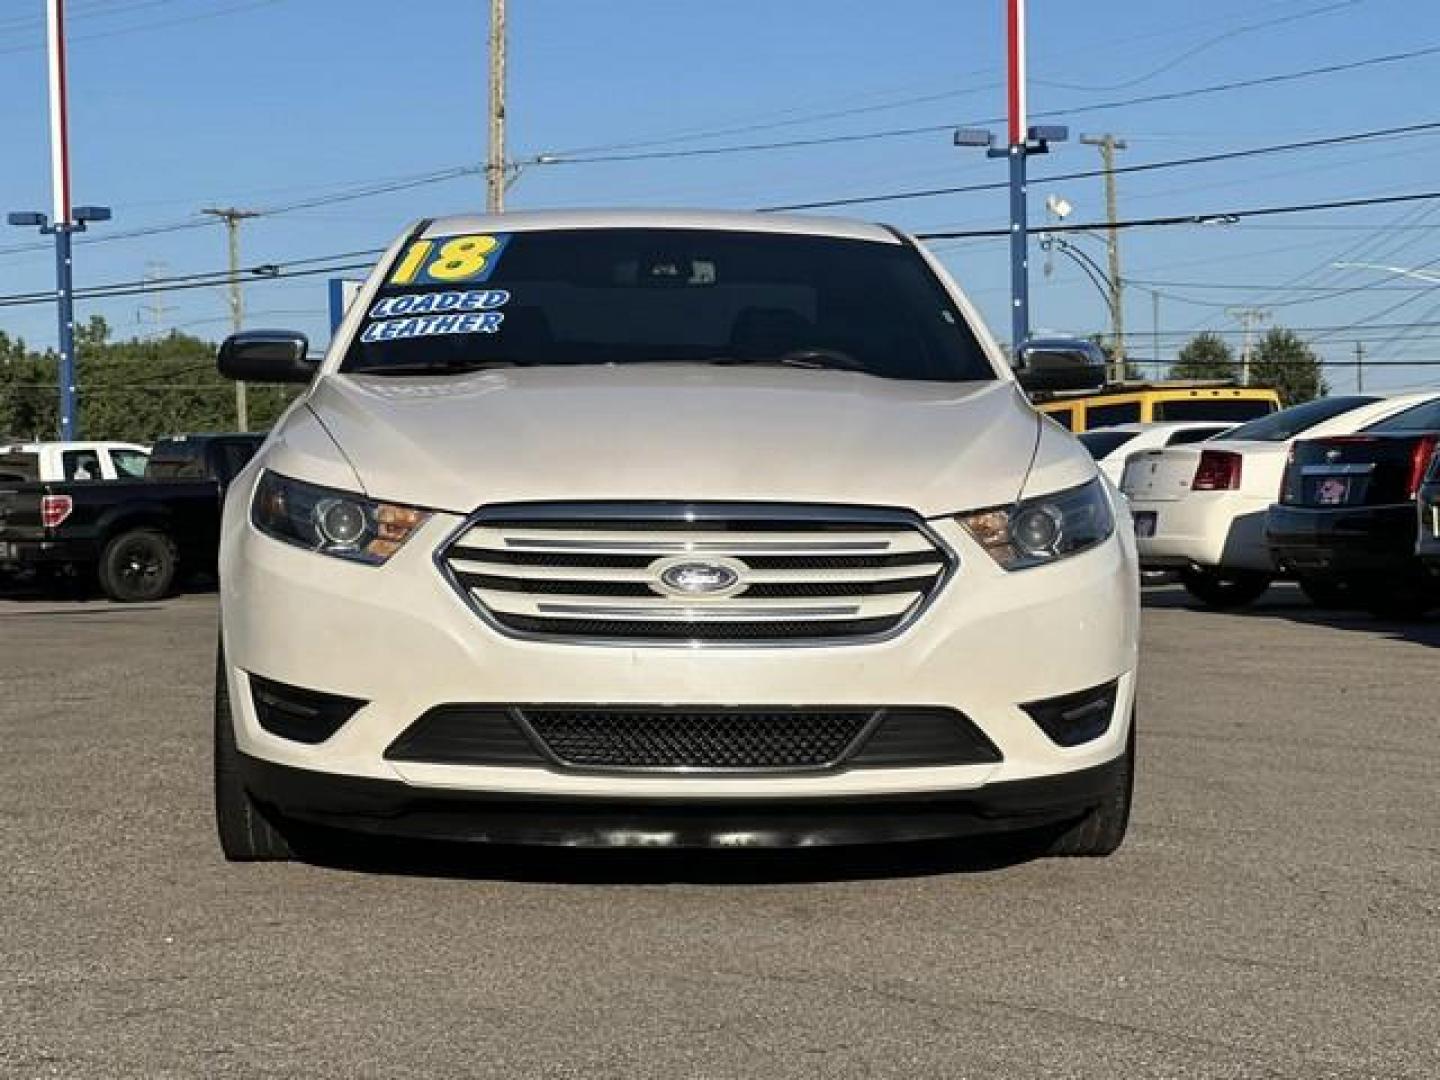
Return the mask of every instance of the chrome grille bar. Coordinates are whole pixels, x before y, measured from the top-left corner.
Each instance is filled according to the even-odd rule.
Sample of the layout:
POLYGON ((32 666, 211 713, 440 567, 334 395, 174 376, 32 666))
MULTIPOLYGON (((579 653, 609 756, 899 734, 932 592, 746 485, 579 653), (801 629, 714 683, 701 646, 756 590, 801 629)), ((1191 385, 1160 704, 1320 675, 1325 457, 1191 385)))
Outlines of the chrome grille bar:
POLYGON ((478 615, 502 632, 516 637, 590 644, 781 645, 871 641, 898 633, 919 616, 954 570, 955 556, 916 515, 899 510, 762 504, 535 504, 489 507, 477 512, 436 554, 437 566, 478 615))

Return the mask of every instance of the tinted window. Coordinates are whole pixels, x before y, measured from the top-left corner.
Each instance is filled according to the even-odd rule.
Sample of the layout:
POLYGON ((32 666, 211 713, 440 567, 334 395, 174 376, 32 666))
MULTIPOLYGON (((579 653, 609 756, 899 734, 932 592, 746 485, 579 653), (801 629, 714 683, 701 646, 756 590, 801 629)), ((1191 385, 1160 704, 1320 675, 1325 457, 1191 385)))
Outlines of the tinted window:
POLYGON ((122 479, 144 477, 149 455, 143 452, 129 449, 112 449, 110 453, 117 477, 122 479))
POLYGON ((1174 431, 1166 441, 1166 445, 1179 445, 1190 444, 1207 440, 1230 429, 1223 427, 1199 427, 1174 431))
POLYGON ((1070 430, 1074 431, 1075 426, 1074 415, 1074 410, 1071 408, 1046 410, 1045 414, 1053 419, 1058 423, 1070 430))
POLYGON ((1365 431, 1382 432, 1429 431, 1440 430, 1440 399, 1417 405, 1379 422, 1367 427, 1365 431))
POLYGON ((9 481, 33 481, 39 478, 39 454, 26 452, 0 453, 0 480, 9 481))
POLYGON ((164 440, 154 446, 145 474, 149 478, 166 479, 202 478, 206 475, 203 460, 203 447, 197 444, 175 440, 164 440))
POLYGON ((1099 431, 1082 433, 1077 437, 1097 461, 1106 457, 1122 446, 1131 441, 1136 436, 1136 432, 1099 431))
POLYGON ((1217 437, 1217 440, 1286 441, 1322 422, 1378 400, 1372 396, 1352 395, 1324 398, 1287 408, 1241 425, 1217 437))
POLYGON ((437 239, 407 245, 395 261, 342 365, 342 370, 398 374, 458 370, 485 364, 558 365, 663 362, 766 363, 784 359, 801 366, 831 367, 895 379, 956 381, 993 379, 994 373, 973 333, 919 254, 908 245, 781 234, 669 229, 579 229, 437 239))
POLYGON ((98 451, 88 450, 62 451, 62 465, 65 480, 101 480, 103 476, 98 451))
POLYGON ((226 440, 217 448, 216 459, 217 478, 226 484, 247 465, 260 446, 260 440, 226 440))
POLYGON ((1156 402, 1154 420, 1186 421, 1193 420, 1218 420, 1241 421, 1269 415, 1275 413, 1275 406, 1272 401, 1260 399, 1216 398, 1196 398, 1156 402))
POLYGON ((1136 401, 1107 404, 1086 404, 1086 430, 1122 424, 1138 422, 1142 419, 1140 402, 1136 401))

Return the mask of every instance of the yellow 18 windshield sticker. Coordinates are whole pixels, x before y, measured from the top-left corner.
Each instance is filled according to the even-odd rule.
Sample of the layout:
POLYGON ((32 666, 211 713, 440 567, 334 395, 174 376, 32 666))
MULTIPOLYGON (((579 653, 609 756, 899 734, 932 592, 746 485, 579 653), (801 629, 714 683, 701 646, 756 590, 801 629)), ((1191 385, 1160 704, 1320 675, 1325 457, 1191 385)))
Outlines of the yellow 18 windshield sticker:
POLYGON ((507 234, 472 234, 416 240, 411 243, 397 262, 387 284, 398 286, 433 284, 444 285, 478 283, 486 281, 493 271, 509 239, 507 234))

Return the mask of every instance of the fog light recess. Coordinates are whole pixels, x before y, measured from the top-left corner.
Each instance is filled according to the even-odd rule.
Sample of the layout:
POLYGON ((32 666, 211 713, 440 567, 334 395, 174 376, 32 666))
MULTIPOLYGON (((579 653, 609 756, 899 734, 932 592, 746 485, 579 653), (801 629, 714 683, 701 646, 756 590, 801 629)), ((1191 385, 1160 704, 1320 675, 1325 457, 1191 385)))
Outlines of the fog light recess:
POLYGON ((271 734, 294 741, 309 744, 317 744, 329 739, 367 701, 292 686, 252 675, 248 676, 252 698, 260 726, 271 734))
POLYGON ((1098 738, 1106 732, 1111 724, 1118 692, 1118 679, 1105 684, 1075 693, 1030 703, 1021 706, 1055 744, 1066 747, 1078 746, 1098 738))

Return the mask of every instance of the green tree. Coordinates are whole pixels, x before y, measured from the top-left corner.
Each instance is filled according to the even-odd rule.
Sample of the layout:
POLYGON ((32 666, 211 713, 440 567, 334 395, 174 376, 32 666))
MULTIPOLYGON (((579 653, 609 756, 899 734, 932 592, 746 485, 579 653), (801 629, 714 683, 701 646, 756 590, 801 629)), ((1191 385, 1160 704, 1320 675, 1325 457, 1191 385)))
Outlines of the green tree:
POLYGON ((1171 377, 1178 379, 1237 379, 1239 374, 1239 368, 1232 351, 1227 343, 1215 333, 1203 332, 1191 339, 1180 351, 1177 361, 1171 368, 1171 377))
MULTIPOLYGON (((176 331, 159 338, 112 341, 104 319, 93 318, 77 328, 77 385, 80 404, 79 425, 84 437, 151 441, 162 435, 185 432, 229 431, 235 429, 234 386, 219 376, 214 367, 214 344, 176 331)), ((55 438, 58 430, 58 359, 53 352, 37 353, 0 332, 0 436, 55 438)), ((270 426, 295 395, 295 387, 251 385, 249 399, 251 427, 258 430, 270 426)))
POLYGON ((1285 406, 1302 403, 1328 394, 1330 388, 1323 377, 1319 359, 1310 347, 1291 330, 1275 327, 1264 336, 1253 354, 1250 367, 1250 380, 1253 385, 1267 386, 1277 389, 1285 406))

